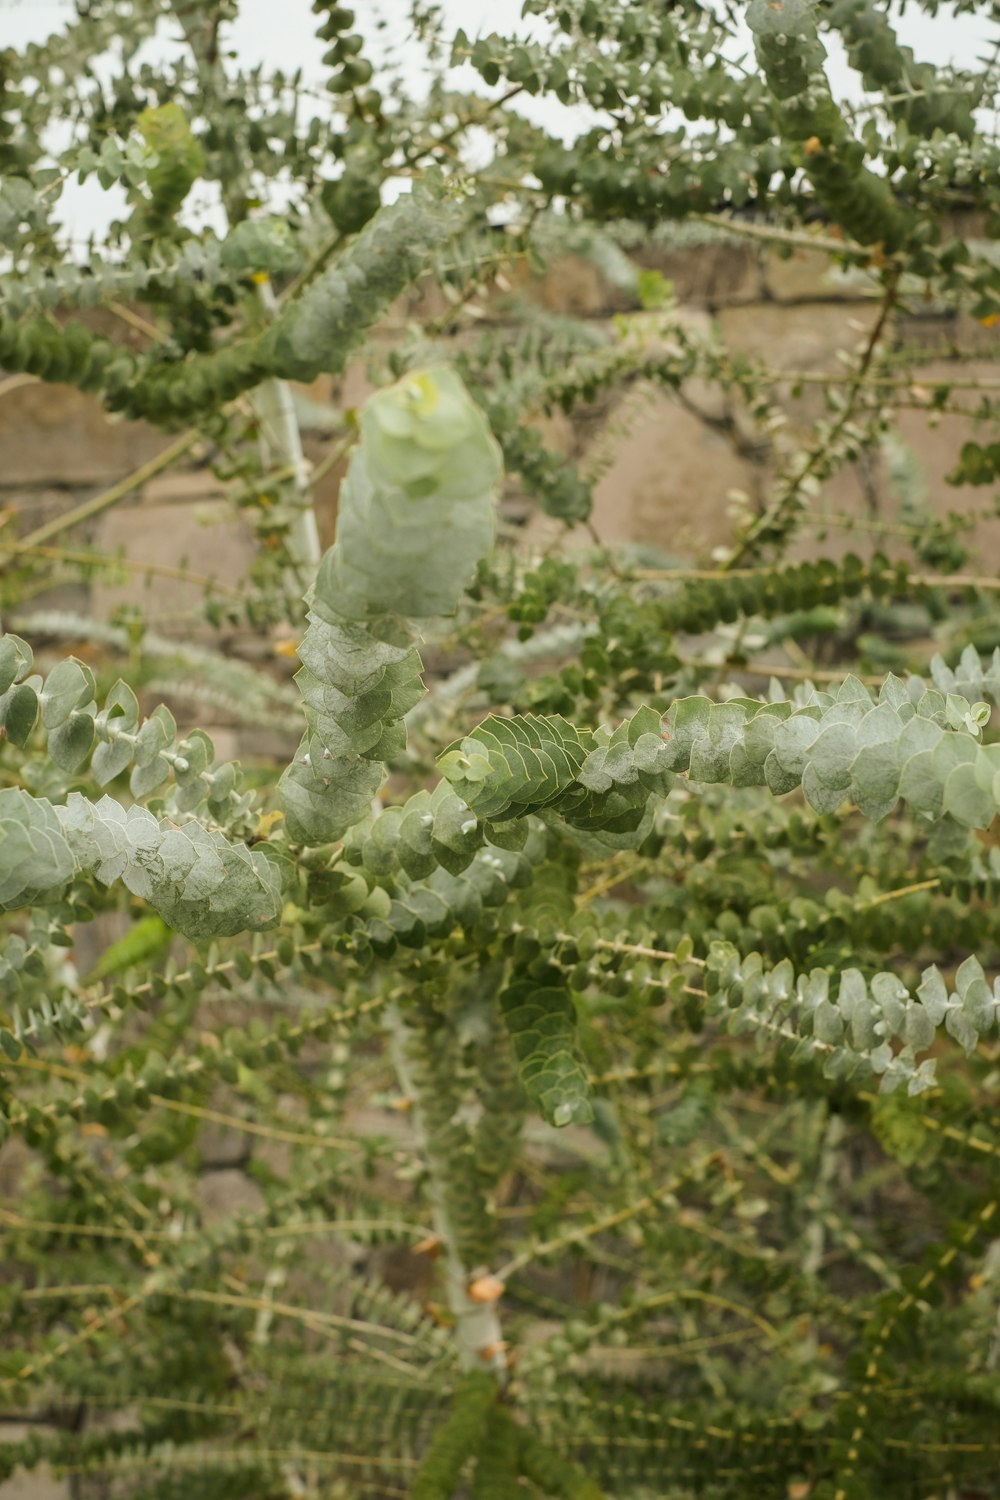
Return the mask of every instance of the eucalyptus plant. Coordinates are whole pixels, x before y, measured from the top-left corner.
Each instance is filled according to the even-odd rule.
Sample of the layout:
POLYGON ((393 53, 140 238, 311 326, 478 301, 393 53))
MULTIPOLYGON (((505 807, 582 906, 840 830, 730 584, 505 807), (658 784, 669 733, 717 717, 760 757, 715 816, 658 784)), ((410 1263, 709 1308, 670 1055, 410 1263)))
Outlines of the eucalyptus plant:
MULTIPOLYGON (((9 377, 69 385, 168 434, 160 458, 41 528, 4 534, 0 656, 0 1222, 0 1415, 38 1421, 0 1449, 0 1476, 50 1463, 86 1495, 455 1497, 982 1497, 1000 1494, 998 973, 1000 633, 996 575, 963 573, 963 539, 999 469, 994 383, 952 342, 948 378, 918 379, 892 319, 913 297, 930 297, 957 328, 991 328, 999 314, 995 51, 967 70, 917 60, 875 0, 759 0, 743 8, 626 0, 527 0, 544 38, 446 37, 434 8, 413 7, 412 42, 427 49, 430 90, 416 101, 346 6, 315 0, 325 82, 238 68, 226 47, 237 0, 81 0, 74 23, 42 45, 0 55, 0 364, 9 377), (591 517, 593 473, 546 445, 539 415, 597 409, 641 380, 684 401, 688 381, 709 381, 768 455, 768 489, 709 568, 603 544, 591 517), (250 578, 210 583, 204 614, 278 650, 265 668, 151 628, 32 610, 30 593, 58 570, 113 571, 122 560, 49 544, 195 452, 226 481, 262 543, 250 578), (778 254, 820 250, 876 304, 871 332, 824 384, 825 409, 802 441, 780 421, 781 374, 690 330, 644 251, 740 237, 778 254), (852 461, 876 457, 895 477, 900 521, 869 520, 894 554, 823 555, 820 486, 852 461), (364 356, 375 391, 359 408, 329 411, 327 469, 344 460, 334 544, 322 551, 301 427, 306 385, 364 356), (566 253, 592 258, 627 309, 610 325, 545 314, 510 290, 520 276, 566 253), (906 408, 965 420, 948 484, 980 496, 945 519, 927 509, 896 425, 906 408), (181 715, 185 682, 247 724, 284 730, 287 755, 241 768, 181 715), (116 189, 125 207, 101 247, 75 258, 56 210, 71 175, 116 189), (246 1206, 214 1216, 204 1192, 209 1129, 240 1141, 246 1206), (539 548, 504 509, 504 473, 558 526, 583 528, 587 545, 539 548), (516 112, 523 94, 588 107, 594 123, 567 143, 516 112), (864 104, 842 104, 828 66, 834 41, 864 84, 864 104), (447 62, 471 62, 482 86, 453 90, 447 62), (197 196, 211 188, 226 222, 206 223, 197 196), (506 322, 478 326, 508 296, 506 322), (282 675, 290 630, 299 667, 282 675)), ((955 5, 995 25, 993 5, 955 5)))

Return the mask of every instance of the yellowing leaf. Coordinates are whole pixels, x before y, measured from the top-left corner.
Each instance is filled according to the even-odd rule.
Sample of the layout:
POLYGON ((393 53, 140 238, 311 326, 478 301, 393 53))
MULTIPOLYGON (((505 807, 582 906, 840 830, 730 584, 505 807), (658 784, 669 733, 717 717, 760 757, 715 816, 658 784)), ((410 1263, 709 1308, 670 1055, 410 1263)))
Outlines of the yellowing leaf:
POLYGON ((256 835, 257 839, 265 839, 269 837, 271 831, 283 818, 283 814, 280 810, 276 809, 259 815, 256 835))

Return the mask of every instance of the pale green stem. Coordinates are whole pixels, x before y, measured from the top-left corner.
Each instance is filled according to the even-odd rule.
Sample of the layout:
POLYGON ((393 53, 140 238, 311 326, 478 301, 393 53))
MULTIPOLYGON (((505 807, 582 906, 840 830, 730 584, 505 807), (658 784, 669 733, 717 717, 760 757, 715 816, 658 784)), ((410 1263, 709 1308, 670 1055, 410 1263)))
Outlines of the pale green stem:
MULTIPOLYGON (((264 465, 276 464, 289 471, 293 495, 294 513, 288 544, 295 568, 311 584, 322 554, 312 497, 310 464, 305 459, 289 383, 280 379, 271 379, 262 383, 253 393, 251 399, 260 420, 264 465)), ((277 303, 269 280, 259 285, 260 301, 269 315, 274 313, 277 303)))
POLYGON ((42 544, 67 529, 94 517, 109 508, 170 466, 193 447, 201 435, 197 428, 191 428, 146 463, 106 490, 41 526, 4 548, 5 552, 14 555, 42 544))
POLYGON ((448 1307, 455 1320, 454 1330, 461 1367, 467 1370, 490 1370, 502 1378, 507 1365, 496 1301, 477 1301, 469 1295, 469 1287, 480 1268, 466 1267, 461 1260, 447 1210, 444 1180, 448 1165, 431 1150, 423 1118, 421 1093, 407 1055, 409 1039, 414 1033, 401 1016, 398 1006, 393 1003, 384 1012, 384 1022, 389 1035, 391 1055, 400 1084, 411 1105, 411 1118, 418 1148, 428 1170, 428 1190, 435 1233, 441 1244, 441 1254, 448 1307))
MULTIPOLYGON (((288 544, 296 576, 290 582, 291 592, 301 594, 313 581, 322 551, 312 504, 309 466, 304 456, 299 428, 294 412, 290 389, 286 381, 274 379, 265 381, 251 393, 250 399, 259 419, 265 469, 272 465, 290 472, 294 499, 294 514, 288 544)), ((212 7, 172 0, 173 7, 194 57, 205 101, 214 105, 225 90, 225 73, 219 58, 218 21, 212 7)), ((250 183, 249 163, 243 161, 237 171, 220 184, 227 221, 232 224, 241 218, 250 183)), ((258 285, 259 299, 267 315, 272 317, 278 304, 268 279, 258 285)))

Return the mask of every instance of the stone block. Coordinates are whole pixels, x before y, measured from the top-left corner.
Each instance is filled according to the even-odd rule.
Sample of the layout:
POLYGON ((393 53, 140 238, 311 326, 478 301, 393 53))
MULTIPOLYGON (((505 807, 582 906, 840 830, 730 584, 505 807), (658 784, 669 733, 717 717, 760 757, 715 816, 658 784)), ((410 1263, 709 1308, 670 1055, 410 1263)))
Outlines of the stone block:
MULTIPOLYGON (((947 519, 952 511, 983 511, 974 529, 959 534, 959 539, 972 556, 968 571, 991 573, 1000 568, 1000 518, 992 513, 991 488, 954 487, 945 482, 964 441, 976 440, 977 430, 971 419, 957 414, 938 414, 932 422, 928 411, 919 407, 899 410, 893 429, 912 451, 922 469, 925 507, 939 519, 947 519)), ((848 465, 826 482, 812 507, 817 513, 833 512, 838 518, 821 543, 823 554, 838 560, 851 551, 866 559, 877 549, 892 557, 906 557, 913 565, 913 547, 907 538, 898 534, 878 535, 878 522, 900 523, 899 500, 893 493, 885 466, 876 453, 863 464, 848 465), (840 517, 854 519, 856 526, 841 525, 840 517)), ((914 389, 931 391, 936 383, 954 379, 995 381, 996 364, 968 362, 959 367, 944 360, 918 366, 912 371, 914 389)), ((811 527, 796 539, 788 560, 805 560, 817 556, 816 529, 811 527)), ((977 399, 977 392, 956 390, 952 396, 973 408, 977 399)))
POLYGON ((850 553, 867 562, 877 551, 892 557, 913 557, 911 552, 897 535, 881 535, 872 527, 876 521, 892 522, 895 518, 895 507, 890 499, 881 467, 878 463, 869 461, 866 467, 858 464, 846 465, 826 481, 808 508, 809 516, 833 518, 825 522, 804 521, 787 549, 786 558, 789 564, 814 560, 819 555, 839 563, 850 553))
POLYGON ((11 1136, 0 1148, 0 1198, 16 1201, 25 1189, 25 1176, 33 1159, 30 1150, 15 1136, 11 1136))
POLYGON ((338 403, 343 411, 356 409, 363 405, 376 389, 369 377, 366 361, 359 359, 348 364, 341 378, 337 395, 338 403))
POLYGON ((924 350, 928 359, 940 354, 945 354, 961 345, 959 316, 954 309, 937 307, 930 310, 897 315, 893 323, 893 332, 898 343, 913 351, 916 358, 922 357, 924 350))
MULTIPOLYGON (((70 1481, 56 1478, 48 1464, 43 1463, 28 1470, 19 1470, 6 1480, 0 1483, 0 1500, 71 1500, 72 1492, 70 1481)), ((39 1428, 21 1423, 0 1421, 0 1444, 20 1442, 28 1437, 37 1435, 39 1428)), ((45 1433, 55 1435, 55 1429, 43 1429, 45 1433)))
POLYGON ((4 489, 24 484, 79 487, 111 484, 149 460, 169 444, 170 438, 146 423, 113 417, 104 410, 97 398, 66 386, 38 382, 11 389, 0 403, 0 449, 4 456, 2 483, 4 489))
POLYGON ((98 912, 90 922, 76 923, 73 929, 73 941, 72 958, 81 976, 86 976, 98 963, 108 948, 124 939, 132 925, 129 917, 123 912, 111 910, 104 912, 98 912))
MULTIPOLYGON (((990 574, 1000 569, 1000 518, 990 513, 996 487, 956 487, 948 484, 945 477, 954 467, 962 445, 966 441, 990 442, 993 436, 988 427, 976 426, 970 418, 955 414, 942 414, 932 427, 924 410, 900 411, 896 425, 900 436, 916 453, 924 472, 928 506, 939 517, 946 518, 951 511, 975 510, 986 513, 971 533, 962 533, 961 540, 969 548, 972 560, 968 571, 990 574)), ((992 382, 997 379, 997 365, 984 359, 982 363, 968 362, 959 367, 944 361, 921 366, 915 373, 914 385, 930 388, 936 382, 945 383, 951 378, 992 382)), ((955 390, 952 398, 972 408, 978 403, 979 395, 975 390, 955 390)))
MULTIPOLYGON (((712 332, 713 318, 707 310, 682 303, 665 311, 635 311, 624 320, 628 339, 637 338, 645 352, 651 355, 676 353, 679 345, 674 329, 696 343, 700 340, 708 340, 712 332)), ((610 321, 604 326, 612 341, 618 341, 618 321, 610 321)))
POLYGON ((241 1214, 253 1215, 262 1212, 264 1205, 264 1197, 259 1187, 241 1170, 231 1167, 205 1172, 199 1180, 196 1195, 201 1207, 204 1223, 209 1226, 223 1222, 241 1214))
POLYGON ((669 555, 702 557, 727 540, 731 531, 729 490, 736 489, 754 494, 758 480, 757 467, 739 453, 729 437, 661 392, 646 387, 631 394, 611 415, 606 432, 589 458, 600 463, 603 471, 594 489, 593 526, 603 542, 644 542, 669 555))
MULTIPOLYGON (((95 540, 99 551, 114 555, 120 548, 126 558, 137 564, 151 563, 230 583, 243 580, 256 554, 256 543, 248 525, 234 508, 223 501, 211 500, 203 504, 146 504, 109 510, 102 519, 95 540)), ((160 617, 167 623, 188 613, 197 618, 205 590, 203 584, 141 571, 137 567, 122 582, 96 578, 92 592, 92 607, 96 619, 106 620, 114 610, 124 607, 137 608, 153 623, 160 617)), ((191 639, 192 626, 185 624, 185 635, 191 639)), ((206 622, 204 633, 214 635, 206 622)))
POLYGON ((675 248, 659 247, 639 248, 632 255, 639 266, 659 271, 673 286, 676 297, 681 304, 716 308, 756 302, 763 296, 758 245, 734 237, 723 240, 711 240, 702 244, 679 245, 675 248))
POLYGON ((556 259, 531 286, 532 299, 550 312, 566 316, 586 317, 616 311, 622 311, 635 306, 635 297, 622 288, 612 285, 592 262, 573 256, 556 259))
POLYGON ((1000 325, 981 321, 964 312, 959 314, 957 322, 957 343, 963 351, 991 355, 995 359, 1000 349, 1000 325))
MULTIPOLYGON (((90 613, 90 584, 82 577, 77 580, 68 579, 49 588, 39 589, 38 593, 33 593, 26 604, 32 615, 48 613, 67 614, 83 619, 90 613)), ((4 561, 0 559, 0 569, 4 561)))
POLYGON ((790 305, 775 304, 728 308, 720 311, 717 322, 723 343, 733 352, 748 355, 775 370, 838 370, 838 351, 854 351, 869 335, 878 315, 878 307, 862 303, 814 303, 790 305))
POLYGON ((916 301, 907 314, 897 316, 893 326, 897 340, 914 350, 918 358, 948 357, 952 351, 960 351, 963 359, 978 355, 995 360, 1000 349, 1000 324, 975 318, 970 313, 934 304, 924 310, 916 301))
MULTIPOLYGON (((316 515, 321 544, 325 548, 332 544, 335 534, 340 488, 347 470, 349 458, 346 454, 342 459, 330 468, 313 487, 313 504, 316 515)), ((303 448, 305 456, 314 469, 325 460, 332 446, 338 439, 320 438, 305 434, 303 438, 303 448)))
POLYGON ((367 1257, 367 1273, 376 1277, 395 1293, 409 1295, 419 1302, 429 1301, 434 1294, 437 1275, 434 1257, 428 1254, 417 1254, 408 1244, 390 1244, 375 1247, 367 1257))
POLYGON ((155 477, 143 488, 142 497, 144 502, 152 505, 189 504, 223 497, 226 492, 226 485, 212 473, 210 469, 201 469, 170 471, 155 477))
MULTIPOLYGON (((248 1160, 252 1149, 252 1138, 248 1133, 237 1128, 211 1120, 202 1128, 198 1138, 198 1152, 203 1170, 215 1174, 221 1170, 243 1167, 248 1160)), ((214 1101, 214 1108, 224 1112, 226 1101, 214 1101)))
MULTIPOLYGON (((0 478, 0 503, 5 511, 12 512, 18 535, 23 538, 36 529, 66 515, 89 496, 85 487, 79 492, 66 487, 55 488, 43 483, 25 482, 6 488, 6 474, 0 478)), ((82 523, 65 537, 58 535, 52 538, 50 545, 76 547, 87 544, 93 533, 93 523, 82 523)), ((41 463, 36 458, 36 469, 40 471, 41 463)))
POLYGON ((881 294, 877 278, 851 270, 845 272, 826 251, 798 248, 786 259, 773 252, 765 255, 761 262, 762 280, 768 297, 779 302, 800 302, 836 300, 860 300, 876 298, 881 294))

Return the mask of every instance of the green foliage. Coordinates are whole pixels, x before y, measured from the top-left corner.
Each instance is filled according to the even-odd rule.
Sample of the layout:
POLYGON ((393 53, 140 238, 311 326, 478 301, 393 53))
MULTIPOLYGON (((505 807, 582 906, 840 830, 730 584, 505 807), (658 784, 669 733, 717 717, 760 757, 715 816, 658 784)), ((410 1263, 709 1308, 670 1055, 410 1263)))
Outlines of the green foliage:
POLYGON ((664 746, 660 716, 644 707, 614 730, 579 731, 559 717, 518 716, 501 719, 492 716, 456 747, 445 752, 440 761, 443 772, 477 815, 495 823, 549 808, 575 828, 631 833, 641 824, 650 795, 667 791, 669 782, 665 774, 672 758, 664 746))
POLYGON ((826 1076, 880 1075, 880 1089, 889 1093, 905 1081, 909 1095, 920 1094, 936 1084, 935 1059, 927 1058, 917 1065, 914 1056, 934 1046, 940 1024, 970 1053, 997 1027, 1000 980, 990 989, 978 961, 971 957, 959 966, 951 994, 937 966, 925 969, 914 997, 896 975, 885 971, 867 979, 856 967, 841 970, 837 997, 830 996, 829 971, 820 968, 796 977, 788 960, 766 971, 759 953, 741 956, 731 944, 718 944, 709 949, 706 970, 707 989, 729 1007, 728 1028, 735 1035, 778 1028, 787 1036, 796 1028, 814 1043, 802 1046, 802 1056, 814 1051, 824 1058, 826 1076), (891 1042, 902 1042, 895 1052, 891 1042))
POLYGON ((296 760, 282 779, 282 803, 290 833, 299 841, 324 842, 342 837, 360 819, 386 777, 383 763, 405 750, 404 714, 422 697, 421 666, 407 619, 452 613, 474 564, 488 552, 492 540, 499 460, 494 439, 453 372, 443 368, 412 374, 398 385, 375 395, 360 415, 361 438, 343 487, 336 542, 322 559, 310 601, 309 627, 300 651, 304 663, 296 678, 302 692, 308 728, 296 760))
MULTIPOLYGON (((879 820, 892 811, 901 796, 928 820, 947 816, 966 826, 989 827, 997 808, 995 775, 999 766, 992 748, 978 743, 982 725, 989 721, 989 705, 925 686, 921 677, 905 683, 890 675, 881 689, 877 704, 858 679, 849 678, 834 692, 810 691, 798 705, 734 699, 718 705, 705 698, 681 699, 668 715, 671 769, 687 770, 692 780, 764 786, 780 795, 800 785, 807 800, 817 812, 833 812, 849 798, 864 815, 879 820)), ((996 694, 1000 681, 984 674, 976 657, 974 675, 980 688, 996 694)))
POLYGON ((586 742, 577 730, 561 718, 516 717, 511 719, 488 719, 456 748, 448 750, 441 761, 442 769, 477 814, 495 820, 523 817, 527 812, 556 802, 573 786, 587 756, 586 742))
POLYGON ((962 575, 996 509, 981 498, 1000 470, 985 332, 1000 314, 995 64, 946 68, 905 46, 902 9, 862 0, 755 2, 746 11, 758 68, 747 71, 740 7, 665 6, 657 0, 527 0, 538 35, 446 37, 436 6, 413 7, 414 45, 427 48, 430 88, 414 100, 391 69, 377 79, 360 12, 316 0, 317 74, 241 68, 229 44, 238 0, 92 0, 60 35, 0 59, 0 356, 6 393, 38 380, 75 386, 118 418, 193 428, 127 480, 38 526, 6 517, 0 643, 0 1405, 28 1435, 0 1446, 0 1477, 53 1465, 84 1499, 314 1495, 489 1500, 999 1495, 996 1430, 1000 813, 1000 627, 989 554, 962 575), (130 560, 52 544, 182 458, 215 472, 261 544, 247 578, 213 582, 196 645, 131 609, 107 621, 32 598, 63 578, 124 571, 130 560), (754 472, 727 545, 695 567, 660 547, 606 547, 591 512, 605 461, 587 434, 629 419, 640 390, 677 403, 754 472), (739 354, 673 300, 690 254, 721 262, 733 237, 761 253, 774 291, 784 255, 825 256, 870 329, 839 368, 798 370, 739 354), (83 262, 72 254, 59 203, 71 176, 129 205, 83 262), (952 485, 978 491, 980 509, 932 510, 912 433, 945 418, 952 485), (585 262, 614 316, 574 316, 538 305, 536 272, 559 299, 566 256, 585 262), (886 465, 899 514, 835 512, 831 496, 886 465), (521 94, 588 108, 586 129, 561 140, 517 113, 521 94), (343 464, 333 545, 322 555, 312 505, 320 478, 343 464), (218 759, 190 704, 238 739, 247 764, 218 759), (837 53, 861 79, 864 102, 844 106, 830 87, 837 53), (947 343, 914 353, 914 313, 926 302, 947 343), (458 94, 442 69, 449 56, 488 85, 458 94), (360 354, 372 397, 353 411, 360 354), (206 200, 223 205, 218 234, 200 220, 206 200), (855 551, 816 543, 842 524, 855 551))
POLYGON ((783 0, 777 10, 765 0, 753 0, 747 11, 747 22, 754 34, 757 57, 777 104, 777 122, 781 130, 802 150, 802 164, 815 189, 819 203, 861 244, 878 244, 890 252, 899 248, 904 238, 903 218, 890 186, 864 165, 864 147, 852 138, 833 99, 823 71, 826 53, 818 35, 815 6, 808 0, 783 0))
POLYGON ((525 1090, 537 1104, 544 1117, 557 1127, 572 1123, 588 1124, 594 1117, 588 1094, 586 1072, 575 1045, 576 1014, 570 993, 563 987, 516 980, 500 996, 501 1010, 513 1041, 525 1090))
POLYGON ((303 666, 297 676, 303 696, 308 729, 295 762, 285 772, 281 783, 282 806, 289 831, 300 842, 322 842, 337 838, 361 818, 385 779, 383 759, 405 747, 404 712, 423 695, 419 658, 406 625, 384 624, 381 637, 366 625, 338 623, 335 611, 327 621, 317 610, 315 597, 301 651, 303 666))
POLYGON ((154 158, 147 171, 146 180, 150 193, 149 222, 154 225, 174 215, 204 168, 204 158, 182 108, 175 103, 144 110, 137 118, 137 126, 154 158))
POLYGON ((350 355, 397 295, 418 275, 430 250, 451 235, 458 223, 455 208, 417 190, 381 211, 355 242, 261 333, 235 339, 221 348, 180 360, 156 355, 141 357, 121 351, 107 339, 73 322, 62 332, 44 318, 0 321, 0 362, 4 367, 101 393, 111 409, 132 417, 142 417, 168 427, 206 415, 271 376, 310 381, 322 373, 343 371, 350 355))
POLYGON ((57 892, 78 874, 91 871, 102 885, 120 880, 132 894, 148 901, 171 928, 193 939, 273 926, 279 915, 281 882, 278 868, 265 854, 229 840, 223 833, 194 821, 178 825, 134 805, 127 810, 107 795, 95 803, 71 792, 65 804, 57 805, 16 788, 0 789, 0 827, 6 876, 0 898, 6 910, 53 900, 57 892))
POLYGON ((483 1373, 466 1376, 456 1393, 452 1412, 439 1429, 414 1481, 410 1492, 414 1500, 447 1500, 455 1491, 462 1469, 475 1452, 487 1426, 490 1407, 496 1400, 495 1383, 488 1374, 483 1373))
POLYGON ((473 405, 454 372, 444 367, 413 373, 366 404, 360 415, 361 442, 353 455, 340 500, 337 541, 320 564, 315 593, 323 607, 352 621, 390 614, 421 618, 454 613, 475 564, 491 550, 495 526, 495 498, 500 476, 499 452, 481 412, 473 405))
POLYGON ((984 485, 994 483, 1000 470, 1000 444, 994 443, 984 445, 974 442, 967 442, 962 447, 958 463, 948 477, 948 482, 957 485, 984 485))
POLYGON ((496 1406, 489 1414, 485 1430, 477 1447, 476 1467, 471 1490, 473 1500, 516 1500, 520 1492, 518 1462, 518 1430, 508 1413, 496 1406))
POLYGON ((579 1467, 548 1448, 529 1432, 521 1432, 518 1438, 518 1457, 522 1472, 546 1494, 568 1500, 572 1497, 582 1500, 599 1500, 601 1492, 596 1484, 579 1467))

